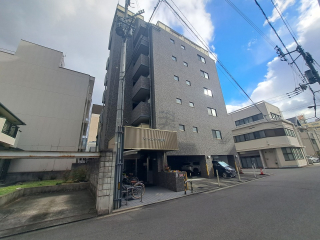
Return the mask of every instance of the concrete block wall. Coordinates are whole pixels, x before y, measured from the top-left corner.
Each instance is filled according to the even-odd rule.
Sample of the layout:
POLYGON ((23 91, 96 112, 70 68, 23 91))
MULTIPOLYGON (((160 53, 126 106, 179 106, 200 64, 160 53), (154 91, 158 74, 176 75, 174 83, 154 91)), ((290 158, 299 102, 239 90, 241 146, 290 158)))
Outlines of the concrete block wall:
POLYGON ((114 181, 115 167, 115 163, 113 157, 113 153, 111 152, 102 152, 101 155, 99 166, 98 178, 98 182, 96 194, 96 207, 98 215, 110 214, 112 212, 113 208, 114 181))

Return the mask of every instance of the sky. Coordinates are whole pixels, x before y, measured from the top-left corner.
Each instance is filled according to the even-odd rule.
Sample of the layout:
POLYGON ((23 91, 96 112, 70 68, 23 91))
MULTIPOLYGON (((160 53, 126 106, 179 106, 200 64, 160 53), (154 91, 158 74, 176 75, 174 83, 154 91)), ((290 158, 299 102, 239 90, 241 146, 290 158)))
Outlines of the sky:
MULTIPOLYGON (((311 91, 306 91, 292 98, 288 98, 286 93, 293 91, 302 82, 296 71, 289 66, 288 62, 280 61, 274 49, 275 45, 279 45, 284 52, 285 50, 268 24, 258 7, 253 0, 173 0, 184 15, 214 53, 254 102, 264 100, 278 106, 282 111, 285 118, 293 117, 303 113, 310 122, 314 120, 314 111, 306 107, 313 105, 311 91), (272 43, 268 42, 254 29, 227 3, 232 2, 243 13, 270 39, 272 43)), ((65 54, 65 68, 89 74, 96 77, 92 103, 101 104, 106 62, 109 54, 108 43, 110 30, 117 3, 124 5, 124 0, 27 0, 2 0, 0 11, 0 48, 15 51, 21 39, 61 51, 65 54)), ((274 0, 292 29, 295 37, 305 50, 311 53, 316 61, 320 64, 320 3, 316 0, 274 0)), ((251 104, 250 100, 239 89, 218 64, 218 72, 228 112, 232 111, 251 104)), ((296 44, 272 4, 271 0, 258 0, 260 4, 290 52, 296 49, 296 44)), ((165 3, 161 3, 151 22, 161 21, 192 40, 200 44, 199 42, 172 12, 165 3)), ((144 17, 147 22, 158 0, 131 0, 130 10, 134 12, 145 9, 144 17)), ((303 73, 308 69, 300 57, 296 62, 303 73)), ((315 91, 320 90, 319 83, 311 85, 315 91)), ((317 95, 317 102, 320 106, 320 91, 317 95)), ((172 0, 167 0, 174 8, 172 0)), ((293 54, 294 58, 298 56, 297 52, 293 54)), ((316 66, 319 73, 320 68, 316 66)))

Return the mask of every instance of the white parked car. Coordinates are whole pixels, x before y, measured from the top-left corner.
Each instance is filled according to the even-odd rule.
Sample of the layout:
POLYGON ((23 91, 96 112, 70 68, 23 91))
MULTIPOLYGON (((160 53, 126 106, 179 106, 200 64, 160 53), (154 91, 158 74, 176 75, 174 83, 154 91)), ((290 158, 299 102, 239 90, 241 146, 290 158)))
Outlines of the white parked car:
POLYGON ((320 161, 318 157, 308 156, 307 157, 309 161, 310 162, 315 163, 319 163, 320 161))

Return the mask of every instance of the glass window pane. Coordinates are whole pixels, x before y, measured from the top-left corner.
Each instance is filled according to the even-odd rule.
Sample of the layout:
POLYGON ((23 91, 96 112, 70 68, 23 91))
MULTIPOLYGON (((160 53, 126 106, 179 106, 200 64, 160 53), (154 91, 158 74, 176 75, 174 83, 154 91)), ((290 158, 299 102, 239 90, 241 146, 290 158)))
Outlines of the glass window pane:
POLYGON ((193 102, 189 102, 189 106, 192 107, 194 107, 194 103, 193 102))
POLYGON ((182 104, 182 103, 181 99, 177 98, 176 101, 176 103, 181 104, 182 104))
POLYGON ((241 142, 245 141, 244 135, 240 135, 240 138, 241 142))
POLYGON ((213 116, 217 116, 216 110, 214 109, 212 109, 212 114, 213 116))
POLYGON ((212 115, 212 113, 211 108, 207 108, 208 114, 211 115, 212 115))
POLYGON ((183 45, 180 46, 182 47, 180 48, 185 49, 185 46, 183 45))
POLYGON ((193 132, 196 132, 197 134, 198 130, 197 127, 193 127, 193 132))
POLYGON ((179 81, 179 77, 174 75, 174 80, 179 81))
POLYGON ((191 82, 187 80, 186 79, 186 84, 189 86, 191 86, 191 82))
POLYGON ((217 138, 216 133, 216 131, 214 130, 212 130, 213 138, 217 138))
POLYGON ((204 94, 207 95, 208 93, 208 89, 204 88, 204 94))
POLYGON ((288 154, 289 160, 294 160, 294 157, 292 153, 290 153, 288 154))
POLYGON ((220 131, 216 131, 217 139, 222 139, 221 132, 220 131))
POLYGON ((208 89, 207 92, 208 90, 208 96, 211 96, 212 98, 212 91, 208 89))
POLYGON ((185 131, 185 126, 183 125, 179 125, 179 130, 181 131, 185 131))

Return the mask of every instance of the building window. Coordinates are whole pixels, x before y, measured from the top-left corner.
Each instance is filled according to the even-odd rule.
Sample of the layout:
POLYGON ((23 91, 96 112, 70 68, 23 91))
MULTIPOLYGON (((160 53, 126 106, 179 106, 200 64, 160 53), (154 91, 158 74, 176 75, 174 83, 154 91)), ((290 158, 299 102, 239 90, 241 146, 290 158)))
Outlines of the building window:
POLYGON ((202 70, 200 70, 201 74, 201 76, 207 79, 209 79, 209 74, 205 72, 202 70))
POLYGON ((189 86, 191 86, 191 82, 187 80, 186 79, 186 84, 189 86))
POLYGON ((234 137, 234 141, 236 142, 240 142, 253 140, 263 138, 269 137, 288 136, 294 137, 296 136, 293 131, 289 129, 277 128, 275 129, 267 129, 249 133, 241 135, 235 136, 234 137))
POLYGON ((211 116, 217 116, 216 111, 215 109, 211 108, 208 107, 207 110, 208 110, 208 114, 211 116))
POLYGON ((286 147, 288 148, 281 148, 285 159, 285 161, 291 161, 295 160, 304 159, 303 152, 302 154, 301 148, 292 148, 286 147))
POLYGON ((255 115, 242 119, 235 121, 235 125, 238 126, 252 122, 257 121, 263 119, 263 117, 262 113, 255 115))
POLYGON ((201 60, 202 63, 206 63, 206 62, 205 58, 199 55, 197 55, 200 62, 201 60))
POLYGON ((175 41, 174 40, 170 38, 170 42, 174 44, 175 44, 175 41))
POLYGON ((188 67, 188 63, 187 62, 183 62, 183 65, 187 67, 188 67))
POLYGON ((212 91, 210 89, 204 88, 204 94, 212 97, 212 91))
POLYGON ((179 81, 179 77, 175 75, 174 76, 174 80, 179 81))
POLYGON ((178 104, 182 104, 182 100, 178 98, 176 98, 176 103, 178 104))
POLYGON ((189 102, 189 106, 192 107, 194 107, 194 103, 193 102, 189 102))
POLYGON ((221 132, 222 131, 216 130, 212 130, 213 138, 218 139, 222 139, 221 132))
POLYGON ((174 56, 172 56, 172 60, 177 61, 177 58, 174 56))
POLYGON ((273 113, 271 112, 270 111, 271 117, 272 119, 277 120, 281 119, 281 116, 273 113))
POLYGON ((286 129, 284 129, 286 136, 296 137, 295 132, 293 130, 289 129, 284 128, 286 129))
POLYGON ((183 45, 181 45, 181 47, 184 51, 185 50, 185 46, 183 45))
POLYGON ((179 130, 181 131, 185 131, 185 126, 181 124, 179 124, 179 130))
POLYGON ((197 127, 193 127, 193 132, 198 133, 198 128, 197 127))

